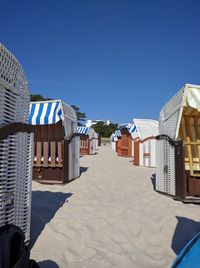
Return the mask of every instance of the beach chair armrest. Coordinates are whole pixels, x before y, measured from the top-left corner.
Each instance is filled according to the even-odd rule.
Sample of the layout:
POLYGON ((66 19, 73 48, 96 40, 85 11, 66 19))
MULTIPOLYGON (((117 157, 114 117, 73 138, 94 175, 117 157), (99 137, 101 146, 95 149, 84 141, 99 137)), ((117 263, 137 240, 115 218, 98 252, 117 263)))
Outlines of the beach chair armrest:
POLYGON ((1 128, 0 129, 0 141, 5 139, 10 135, 12 135, 19 132, 24 132, 29 133, 29 134, 34 132, 34 127, 33 125, 17 122, 18 123, 13 123, 6 125, 1 128))

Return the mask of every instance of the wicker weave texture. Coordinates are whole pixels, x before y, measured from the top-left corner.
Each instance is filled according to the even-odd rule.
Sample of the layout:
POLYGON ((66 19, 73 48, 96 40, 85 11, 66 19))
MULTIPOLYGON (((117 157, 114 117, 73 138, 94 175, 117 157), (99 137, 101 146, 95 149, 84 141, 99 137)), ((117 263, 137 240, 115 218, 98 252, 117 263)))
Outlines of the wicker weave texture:
MULTIPOLYGON (((32 159, 32 143, 33 138, 32 134, 24 133, 18 133, 8 136, 6 139, 0 142, 0 226, 8 223, 17 225, 24 231, 26 239, 29 240, 30 226, 31 198, 32 159)), ((0 127, 1 127, 10 123, 18 122, 27 123, 30 97, 26 79, 22 67, 15 57, 0 43, 0 127)))

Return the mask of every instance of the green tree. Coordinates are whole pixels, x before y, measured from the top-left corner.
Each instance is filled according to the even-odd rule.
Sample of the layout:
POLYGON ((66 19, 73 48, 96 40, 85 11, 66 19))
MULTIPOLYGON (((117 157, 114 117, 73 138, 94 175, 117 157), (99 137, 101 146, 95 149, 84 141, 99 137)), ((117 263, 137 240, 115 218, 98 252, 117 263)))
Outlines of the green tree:
MULTIPOLYGON (((79 125, 83 125, 85 123, 86 119, 87 118, 86 113, 80 111, 80 108, 75 105, 71 105, 71 106, 75 111, 77 116, 78 124, 79 125)), ((46 98, 39 94, 31 94, 30 97, 30 101, 34 102, 35 101, 44 101, 53 100, 50 98, 46 98)))
POLYGON ((50 98, 45 98, 41 95, 37 94, 31 94, 30 97, 30 101, 34 101, 32 102, 37 101, 53 100, 50 98))
POLYGON ((103 137, 108 137, 106 138, 110 137, 113 132, 115 132, 116 128, 117 130, 118 124, 111 123, 108 125, 104 123, 106 122, 98 122, 98 123, 92 126, 97 133, 98 133, 103 137))
POLYGON ((80 126, 84 124, 86 120, 87 116, 86 117, 86 113, 80 111, 80 108, 75 105, 71 105, 71 107, 75 110, 77 117, 79 127, 80 126))

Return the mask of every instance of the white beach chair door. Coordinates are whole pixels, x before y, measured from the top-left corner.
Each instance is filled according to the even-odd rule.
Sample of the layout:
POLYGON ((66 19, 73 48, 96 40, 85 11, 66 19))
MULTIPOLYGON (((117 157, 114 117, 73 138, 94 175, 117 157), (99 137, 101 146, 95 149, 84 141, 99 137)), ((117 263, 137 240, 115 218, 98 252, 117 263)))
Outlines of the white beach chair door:
POLYGON ((134 141, 132 139, 132 156, 134 159, 134 141))
POLYGON ((144 147, 143 143, 139 143, 139 166, 144 166, 144 147))
POLYGON ((152 139, 151 141, 150 139, 150 166, 152 167, 156 167, 156 139, 152 139))
POLYGON ((144 166, 149 167, 150 165, 150 140, 148 140, 143 143, 144 151, 144 166))

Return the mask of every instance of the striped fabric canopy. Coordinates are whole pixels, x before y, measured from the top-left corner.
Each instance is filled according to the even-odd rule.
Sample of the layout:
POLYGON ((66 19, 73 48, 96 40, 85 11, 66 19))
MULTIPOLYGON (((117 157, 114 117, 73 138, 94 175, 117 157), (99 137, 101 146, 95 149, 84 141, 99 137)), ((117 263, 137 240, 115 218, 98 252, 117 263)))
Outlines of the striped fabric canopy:
POLYGON ((85 127, 82 126, 78 127, 77 128, 77 133, 80 134, 88 135, 89 133, 89 127, 85 127))
POLYGON ((61 120, 63 120, 64 116, 63 115, 62 105, 60 100, 52 100, 54 101, 38 102, 32 102, 30 103, 29 120, 29 124, 35 125, 39 125, 54 124, 61 120))
POLYGON ((116 138, 117 137, 121 137, 122 136, 121 131, 122 130, 117 129, 114 134, 116 138))
POLYGON ((120 129, 124 128, 123 129, 125 128, 129 131, 132 125, 131 123, 124 123, 126 124, 121 124, 117 127, 120 129))
POLYGON ((133 132, 137 131, 135 124, 133 124, 129 130, 129 133, 135 133, 133 132))

